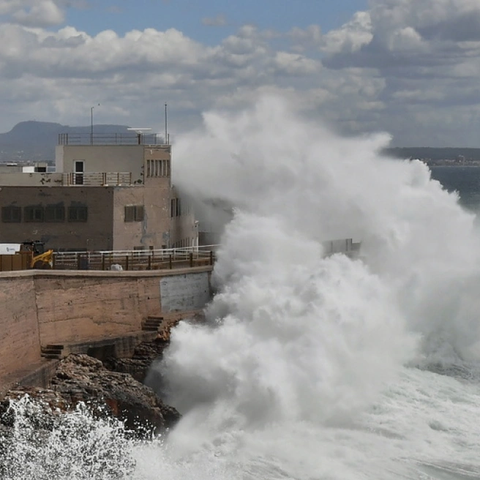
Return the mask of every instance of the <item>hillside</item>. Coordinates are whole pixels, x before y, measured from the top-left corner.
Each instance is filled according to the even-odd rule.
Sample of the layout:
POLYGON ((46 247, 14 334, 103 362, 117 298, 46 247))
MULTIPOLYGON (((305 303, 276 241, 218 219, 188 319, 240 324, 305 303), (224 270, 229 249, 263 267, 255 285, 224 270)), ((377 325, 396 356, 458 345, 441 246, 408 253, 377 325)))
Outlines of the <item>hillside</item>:
MULTIPOLYGON (((90 133, 90 126, 76 126, 72 127, 56 123, 32 121, 25 121, 14 126, 10 132, 0 134, 0 162, 47 161, 53 161, 55 157, 55 147, 60 133, 76 134, 81 133, 86 134, 90 133)), ((95 134, 116 133, 127 133, 128 126, 120 125, 104 125, 100 124, 95 126, 95 134)))

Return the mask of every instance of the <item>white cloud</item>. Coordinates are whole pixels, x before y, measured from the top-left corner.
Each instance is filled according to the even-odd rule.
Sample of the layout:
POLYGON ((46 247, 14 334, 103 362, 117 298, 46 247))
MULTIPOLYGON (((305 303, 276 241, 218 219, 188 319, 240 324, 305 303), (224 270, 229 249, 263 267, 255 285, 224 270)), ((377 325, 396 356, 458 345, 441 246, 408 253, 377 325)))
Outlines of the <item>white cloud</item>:
POLYGON ((46 27, 61 24, 64 20, 64 1, 60 0, 0 0, 0 14, 8 16, 10 22, 27 26, 46 27))
POLYGON ((370 43, 373 37, 370 15, 368 12, 357 12, 351 21, 342 26, 340 29, 331 31, 325 35, 322 44, 322 50, 329 54, 342 53, 346 52, 351 53, 358 51, 361 47, 370 43))
POLYGON ((294 28, 284 33, 264 30, 246 24, 214 46, 205 45, 174 28, 161 31, 151 28, 130 31, 122 35, 112 30, 105 30, 93 36, 70 25, 57 29, 45 28, 46 22, 59 22, 67 1, 0 0, 0 13, 5 21, 0 24, 0 70, 2 114, 0 129, 7 130, 18 121, 33 118, 70 124, 87 123, 90 105, 101 103, 96 116, 99 122, 150 124, 159 130, 162 123, 161 107, 166 100, 170 104, 172 131, 187 129, 199 119, 201 111, 211 108, 240 108, 255 101, 265 93, 274 93, 290 99, 305 115, 322 117, 344 132, 355 133, 386 129, 392 132, 398 143, 406 144, 419 141, 420 134, 444 143, 459 144, 457 138, 479 143, 475 132, 480 114, 480 88, 477 84, 480 73, 480 42, 473 27, 480 12, 479 0, 372 0, 367 11, 357 13, 340 28, 327 32, 314 24, 304 29, 294 28), (35 25, 26 25, 34 7, 43 13, 35 25))

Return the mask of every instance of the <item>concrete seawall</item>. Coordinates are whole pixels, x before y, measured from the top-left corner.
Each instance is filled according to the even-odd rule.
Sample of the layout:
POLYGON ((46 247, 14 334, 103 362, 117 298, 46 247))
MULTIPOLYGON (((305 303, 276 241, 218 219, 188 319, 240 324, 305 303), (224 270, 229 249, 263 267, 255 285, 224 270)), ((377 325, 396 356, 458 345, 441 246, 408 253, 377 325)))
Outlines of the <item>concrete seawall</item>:
POLYGON ((47 345, 74 345, 100 343, 113 339, 128 338, 127 346, 145 338, 146 332, 142 332, 142 324, 147 317, 166 314, 173 315, 202 308, 209 297, 209 280, 212 266, 174 270, 134 272, 82 271, 46 271, 36 270, 0 273, 0 392, 19 379, 30 376, 50 361, 42 358, 41 351, 47 345))

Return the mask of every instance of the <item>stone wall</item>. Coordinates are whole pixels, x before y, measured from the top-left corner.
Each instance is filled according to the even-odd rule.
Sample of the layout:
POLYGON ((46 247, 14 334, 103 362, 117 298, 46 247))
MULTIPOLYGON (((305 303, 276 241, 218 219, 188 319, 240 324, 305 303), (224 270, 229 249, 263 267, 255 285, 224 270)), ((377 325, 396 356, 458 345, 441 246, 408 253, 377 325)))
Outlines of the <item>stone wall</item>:
POLYGON ((32 364, 40 360, 40 354, 39 331, 36 312, 34 289, 34 279, 32 275, 12 279, 12 275, 1 274, 0 279, 0 379, 7 377, 14 371, 23 369, 25 365, 32 364))
POLYGON ((132 335, 141 331, 143 320, 150 316, 163 314, 160 288, 161 280, 167 277, 185 276, 201 273, 208 275, 213 267, 197 267, 169 271, 119 272, 97 271, 45 271, 35 270, 0 273, 0 391, 7 380, 17 376, 42 362, 41 347, 50 344, 64 345, 89 342, 95 342, 132 335))

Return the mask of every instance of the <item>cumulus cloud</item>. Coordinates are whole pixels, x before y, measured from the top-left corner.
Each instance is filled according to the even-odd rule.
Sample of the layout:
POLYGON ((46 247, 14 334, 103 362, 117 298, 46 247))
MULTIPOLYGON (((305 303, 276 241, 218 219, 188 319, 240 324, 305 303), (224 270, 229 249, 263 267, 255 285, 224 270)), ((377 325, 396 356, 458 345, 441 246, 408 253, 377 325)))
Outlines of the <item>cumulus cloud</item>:
POLYGON ((0 0, 0 15, 5 15, 10 22, 27 26, 44 27, 61 24, 64 20, 64 0, 0 0))
MULTIPOLYGON (((368 10, 354 14, 345 24, 333 30, 324 31, 315 23, 305 28, 296 27, 285 32, 264 30, 252 25, 243 25, 215 45, 206 45, 173 28, 162 31, 152 28, 128 31, 125 35, 109 29, 92 36, 74 26, 63 26, 65 11, 73 0, 0 0, 0 76, 3 119, 0 128, 5 131, 13 126, 10 122, 32 118, 67 123, 88 123, 90 104, 102 103, 95 115, 99 122, 139 123, 162 129, 161 105, 166 101, 171 105, 171 129, 181 131, 195 125, 203 111, 212 108, 242 108, 266 93, 274 93, 289 98, 305 115, 324 118, 342 132, 350 134, 386 129, 392 132, 398 144, 433 144, 429 139, 448 144, 476 144, 480 117, 478 77, 480 73, 480 42, 477 25, 480 9, 479 0, 371 0, 368 10)), ((202 20, 205 25, 221 25, 227 19, 220 15, 202 20)))

